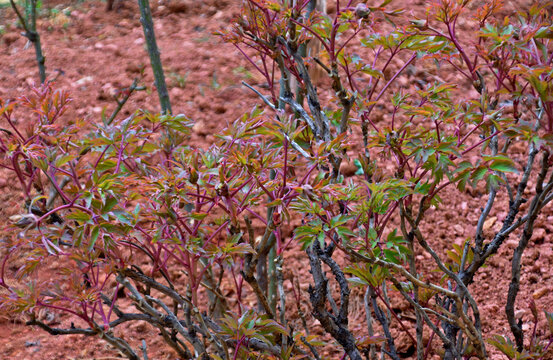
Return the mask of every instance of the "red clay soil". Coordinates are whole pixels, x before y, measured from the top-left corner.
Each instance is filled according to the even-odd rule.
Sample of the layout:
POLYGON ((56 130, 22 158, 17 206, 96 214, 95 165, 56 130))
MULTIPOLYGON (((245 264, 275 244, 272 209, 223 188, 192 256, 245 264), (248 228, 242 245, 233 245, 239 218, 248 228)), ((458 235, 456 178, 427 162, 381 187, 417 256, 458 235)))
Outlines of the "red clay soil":
MULTIPOLYGON (((38 25, 46 57, 47 77, 55 80, 56 87, 69 90, 74 100, 66 116, 98 122, 103 110, 109 115, 116 105, 113 96, 117 89, 128 86, 143 73, 142 82, 149 90, 134 94, 120 116, 127 116, 139 107, 157 113, 159 109, 136 3, 116 0, 114 12, 105 12, 105 4, 99 1, 74 3, 45 0, 38 25)), ((167 1, 152 3, 156 34, 167 78, 174 113, 183 113, 196 121, 192 136, 192 144, 207 147, 216 139, 212 136, 253 106, 261 103, 255 94, 241 85, 241 80, 257 86, 264 82, 251 68, 248 62, 232 45, 224 43, 213 33, 228 24, 239 11, 240 0, 167 1)), ((97 339, 78 336, 51 336, 43 331, 25 326, 20 319, 0 313, 0 359, 88 359, 120 359, 117 352, 97 339)), ((553 312, 552 278, 553 252, 553 210, 550 206, 536 222, 534 237, 524 256, 520 290, 516 306, 517 316, 524 320, 525 330, 532 325, 528 302, 534 298, 538 308, 553 312)), ((11 9, 0 4, 0 98, 11 98, 26 92, 38 79, 34 50, 21 35, 11 9)), ((510 260, 518 241, 513 236, 480 274, 470 289, 480 306, 485 337, 495 334, 511 335, 504 313, 507 290, 510 279, 510 260)), ((425 224, 423 228, 435 249, 443 249, 452 238, 459 244, 474 233, 480 209, 486 198, 482 188, 445 198, 434 222, 425 224)), ((0 170, 0 229, 5 228, 7 218, 20 212, 22 199, 11 176, 0 170)), ((362 294, 354 291, 349 327, 355 332, 366 333, 362 294)), ((287 269, 297 269, 295 273, 284 274, 288 278, 311 279, 305 257, 299 250, 291 250, 286 261, 293 262, 287 269)), ((414 66, 400 79, 399 84, 406 86, 417 80, 430 81, 434 78, 456 79, 414 66)), ((124 329, 135 347, 142 338, 150 339, 158 335, 146 325, 138 323, 124 329)), ((151 359, 177 359, 174 353, 154 341, 149 350, 151 359)), ((492 216, 485 226, 489 232, 499 229, 507 212, 500 212, 492 216)), ((50 324, 69 325, 65 317, 43 312, 41 317, 50 324)), ((415 316, 407 311, 408 304, 393 298, 394 306, 407 321, 415 316)), ((404 1, 397 1, 419 13, 424 9, 424 1, 404 1)), ((400 334, 397 343, 400 351, 405 351, 409 343, 404 334, 400 334)), ((541 312, 537 336, 545 336, 546 322, 541 312)), ((301 304, 304 313, 309 313, 308 297, 304 294, 301 304)), ((431 260, 420 254, 417 258, 422 267, 431 260)), ((311 320, 314 333, 322 333, 319 324, 311 320)), ((467 32, 473 24, 468 21, 459 25, 467 32)), ((350 165, 343 168, 347 176, 354 176, 350 165)), ((340 358, 341 354, 328 352, 327 359, 340 358)), ((505 359, 502 355, 492 352, 492 359, 505 359)), ((512 9, 518 4, 513 1, 505 3, 512 9)), ((309 284, 305 279, 300 288, 305 289, 309 284)), ((382 109, 382 118, 386 120, 386 109, 382 109)), ((522 152, 516 161, 524 161, 522 152)), ((291 285, 287 282, 287 290, 291 292, 291 285)))

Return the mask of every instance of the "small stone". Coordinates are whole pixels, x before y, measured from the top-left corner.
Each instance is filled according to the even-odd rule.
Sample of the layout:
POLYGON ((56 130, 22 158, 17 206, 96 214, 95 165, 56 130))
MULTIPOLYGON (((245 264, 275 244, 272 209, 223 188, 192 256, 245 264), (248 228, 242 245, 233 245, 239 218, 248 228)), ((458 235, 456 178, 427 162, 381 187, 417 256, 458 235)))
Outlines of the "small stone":
POLYGON ((485 221, 484 220, 483 229, 485 231, 491 228, 495 223, 497 219, 498 218, 494 216, 489 218, 485 221))
POLYGON ((545 287, 544 287, 535 291, 532 295, 533 298, 537 300, 538 299, 539 299, 548 293, 549 293, 549 289, 545 287))
POLYGON ((111 97, 115 97, 116 96, 118 91, 117 90, 112 83, 105 83, 101 88, 102 92, 107 95, 111 97))
POLYGON ((93 81, 93 77, 91 76, 86 76, 76 81, 73 85, 76 86, 81 86, 92 82, 93 81))
POLYGON ((453 226, 453 229, 457 235, 463 235, 465 230, 463 226, 459 224, 457 224, 453 226))
POLYGON ((208 133, 207 127, 206 127, 205 123, 201 120, 197 121, 196 121, 192 128, 192 131, 198 135, 203 136, 207 135, 208 133))
POLYGON ((514 315, 516 319, 522 319, 522 318, 526 313, 526 311, 521 309, 522 310, 519 310, 515 311, 514 315))
POLYGON ((118 51, 120 48, 118 45, 114 44, 109 44, 105 45, 105 47, 106 50, 114 51, 118 51))
POLYGON ((170 96, 172 99, 182 97, 184 93, 183 89, 179 87, 172 87, 170 91, 170 96))
POLYGON ((29 86, 32 87, 36 85, 36 80, 34 78, 30 77, 29 77, 25 79, 25 83, 29 86))
POLYGON ((40 346, 40 340, 33 341, 29 340, 28 340, 26 341, 25 341, 24 345, 25 347, 29 347, 40 346))
POLYGON ((537 241, 544 240, 544 239, 546 235, 546 230, 543 228, 536 228, 535 230, 534 228, 533 236, 532 236, 535 241, 537 241))

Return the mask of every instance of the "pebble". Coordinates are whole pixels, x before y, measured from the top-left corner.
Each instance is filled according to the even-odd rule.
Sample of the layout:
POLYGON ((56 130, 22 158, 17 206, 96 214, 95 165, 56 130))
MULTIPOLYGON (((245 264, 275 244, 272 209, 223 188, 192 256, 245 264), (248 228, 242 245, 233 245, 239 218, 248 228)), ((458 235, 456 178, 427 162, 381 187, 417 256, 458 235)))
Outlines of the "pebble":
POLYGON ((25 347, 29 347, 40 346, 40 340, 32 341, 33 340, 28 340, 26 341, 25 341, 24 345, 25 347))
POLYGON ((459 224, 455 224, 453 228, 456 234, 461 235, 463 235, 465 230, 465 228, 461 225, 459 224))
POLYGON ((178 98, 184 95, 184 92, 182 88, 178 87, 172 87, 170 91, 170 96, 173 100, 173 98, 178 98))
POLYGON ((536 299, 536 300, 541 298, 548 293, 549 293, 549 290, 546 286, 535 291, 532 295, 533 298, 536 299))
POLYGON ((207 135, 209 133, 205 124, 202 120, 199 120, 195 122, 192 128, 192 131, 198 135, 203 136, 207 135))
POLYGON ((537 228, 535 229, 534 230, 533 236, 534 241, 542 240, 545 238, 546 234, 546 230, 543 228, 537 228))
POLYGON ((76 88, 76 86, 81 86, 92 82, 93 81, 93 77, 91 76, 86 76, 74 82, 73 84, 76 88))
POLYGON ((484 221, 483 228, 484 232, 485 231, 491 228, 495 223, 497 219, 497 217, 493 216, 495 217, 491 217, 484 221))

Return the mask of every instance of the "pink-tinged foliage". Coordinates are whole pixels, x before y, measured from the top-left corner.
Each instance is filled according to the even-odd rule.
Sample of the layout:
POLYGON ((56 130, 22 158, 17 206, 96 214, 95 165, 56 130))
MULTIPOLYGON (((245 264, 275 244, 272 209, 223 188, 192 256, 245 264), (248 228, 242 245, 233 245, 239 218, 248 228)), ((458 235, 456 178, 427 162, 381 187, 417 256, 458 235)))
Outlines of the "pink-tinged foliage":
MULTIPOLYGON (((500 18, 501 1, 493 1, 471 13, 467 1, 439 1, 428 8, 425 19, 406 19, 386 1, 375 7, 337 0, 335 14, 306 13, 310 1, 285 2, 246 0, 239 18, 221 37, 235 45, 267 82, 265 90, 254 90, 268 107, 252 109, 218 136, 218 141, 205 151, 187 141, 193 121, 182 115, 156 115, 137 110, 131 117, 91 125, 62 116, 71 99, 47 83, 27 97, 0 102, 0 165, 16 174, 25 201, 23 213, 12 218, 13 228, 2 244, 6 254, 0 272, 0 308, 28 315, 30 323, 55 334, 99 335, 132 360, 141 356, 112 329, 129 321, 145 321, 159 330, 166 342, 181 358, 317 358, 322 342, 304 329, 290 327, 286 300, 309 297, 313 316, 336 342, 325 345, 340 349, 352 359, 375 358, 377 352, 400 358, 390 328, 392 322, 411 341, 418 360, 437 353, 448 359, 489 356, 486 341, 511 358, 545 358, 553 337, 538 338, 535 327, 528 343, 513 313, 519 285, 521 257, 530 240, 535 219, 553 198, 552 156, 553 108, 553 26, 546 5, 534 5, 526 13, 500 18), (506 317, 515 341, 502 334, 492 337, 482 333, 480 307, 471 295, 469 285, 509 236, 520 239, 512 260, 512 279, 507 298, 506 317), (442 198, 484 183, 486 190, 475 231, 462 246, 446 239, 446 260, 440 256, 421 229, 431 208, 438 217, 442 198), (472 99, 457 83, 438 81, 398 90, 397 79, 415 62, 440 66, 462 75, 475 88, 472 99), (283 290, 284 253, 291 248, 302 248, 314 279, 306 295, 294 284, 290 295, 283 290), (365 308, 378 325, 367 324, 368 337, 353 333, 348 326, 350 287, 363 288, 365 308), (41 308, 67 313, 80 321, 78 327, 54 329, 36 317, 41 308), (500 195, 510 200, 501 229, 484 236, 483 228, 500 195), (328 74, 333 96, 324 104, 310 75, 319 66, 328 74), (390 292, 410 303, 416 317, 415 326, 401 318, 390 304, 390 292), (473 17, 478 25, 473 38, 459 39, 456 24, 461 17, 473 17), (339 168, 353 148, 359 152, 356 177, 345 178, 339 168), (524 167, 511 158, 513 143, 527 148, 524 167), (62 266, 45 281, 34 275, 47 268, 54 258, 62 266), (435 271, 429 272, 416 263, 416 252, 427 253, 435 271), (376 108, 385 103, 393 106, 385 121, 375 121, 376 108), (307 56, 303 51, 312 42, 319 42, 320 53, 307 56), (14 275, 5 267, 17 258, 25 260, 14 275), (350 50, 352 43, 361 43, 367 50, 362 56, 350 50), (292 219, 302 219, 290 237, 285 230, 292 219), (223 296, 222 286, 233 288, 231 298, 223 296), (131 301, 135 309, 130 314, 121 309, 131 301), (424 345, 423 329, 433 334, 424 345), (434 337, 444 348, 432 348, 434 337)), ((539 310, 532 304, 533 323, 538 324, 539 310)), ((551 313, 544 313, 551 326, 551 313)))

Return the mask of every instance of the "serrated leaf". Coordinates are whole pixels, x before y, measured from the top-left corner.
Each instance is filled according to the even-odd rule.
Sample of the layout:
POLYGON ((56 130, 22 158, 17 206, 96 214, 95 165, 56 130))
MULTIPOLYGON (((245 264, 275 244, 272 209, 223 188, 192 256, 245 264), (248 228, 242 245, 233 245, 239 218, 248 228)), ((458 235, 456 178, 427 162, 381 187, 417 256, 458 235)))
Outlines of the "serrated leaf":
POLYGON ((91 217, 91 215, 80 210, 76 210, 66 216, 67 219, 74 220, 83 223, 90 221, 91 217))
POLYGON ((102 172, 113 168, 116 167, 117 163, 116 161, 109 159, 102 161, 97 165, 96 170, 98 172, 102 172))
POLYGON ((105 200, 105 204, 102 209, 102 213, 104 214, 110 211, 114 208, 118 201, 115 197, 109 197, 109 198, 105 200))
POLYGON ((193 212, 189 215, 192 219, 200 221, 204 219, 208 214, 206 213, 193 212))
POLYGON ((89 251, 92 251, 98 238, 99 234, 100 227, 96 225, 92 229, 89 243, 88 248, 89 251))
POLYGON ((74 159, 76 155, 66 154, 56 159, 55 165, 58 169, 59 168, 68 162, 74 159))
POLYGON ((490 165, 490 169, 495 171, 502 172, 518 172, 518 170, 515 166, 513 161, 509 159, 509 160, 502 159, 500 160, 494 160, 490 165))

